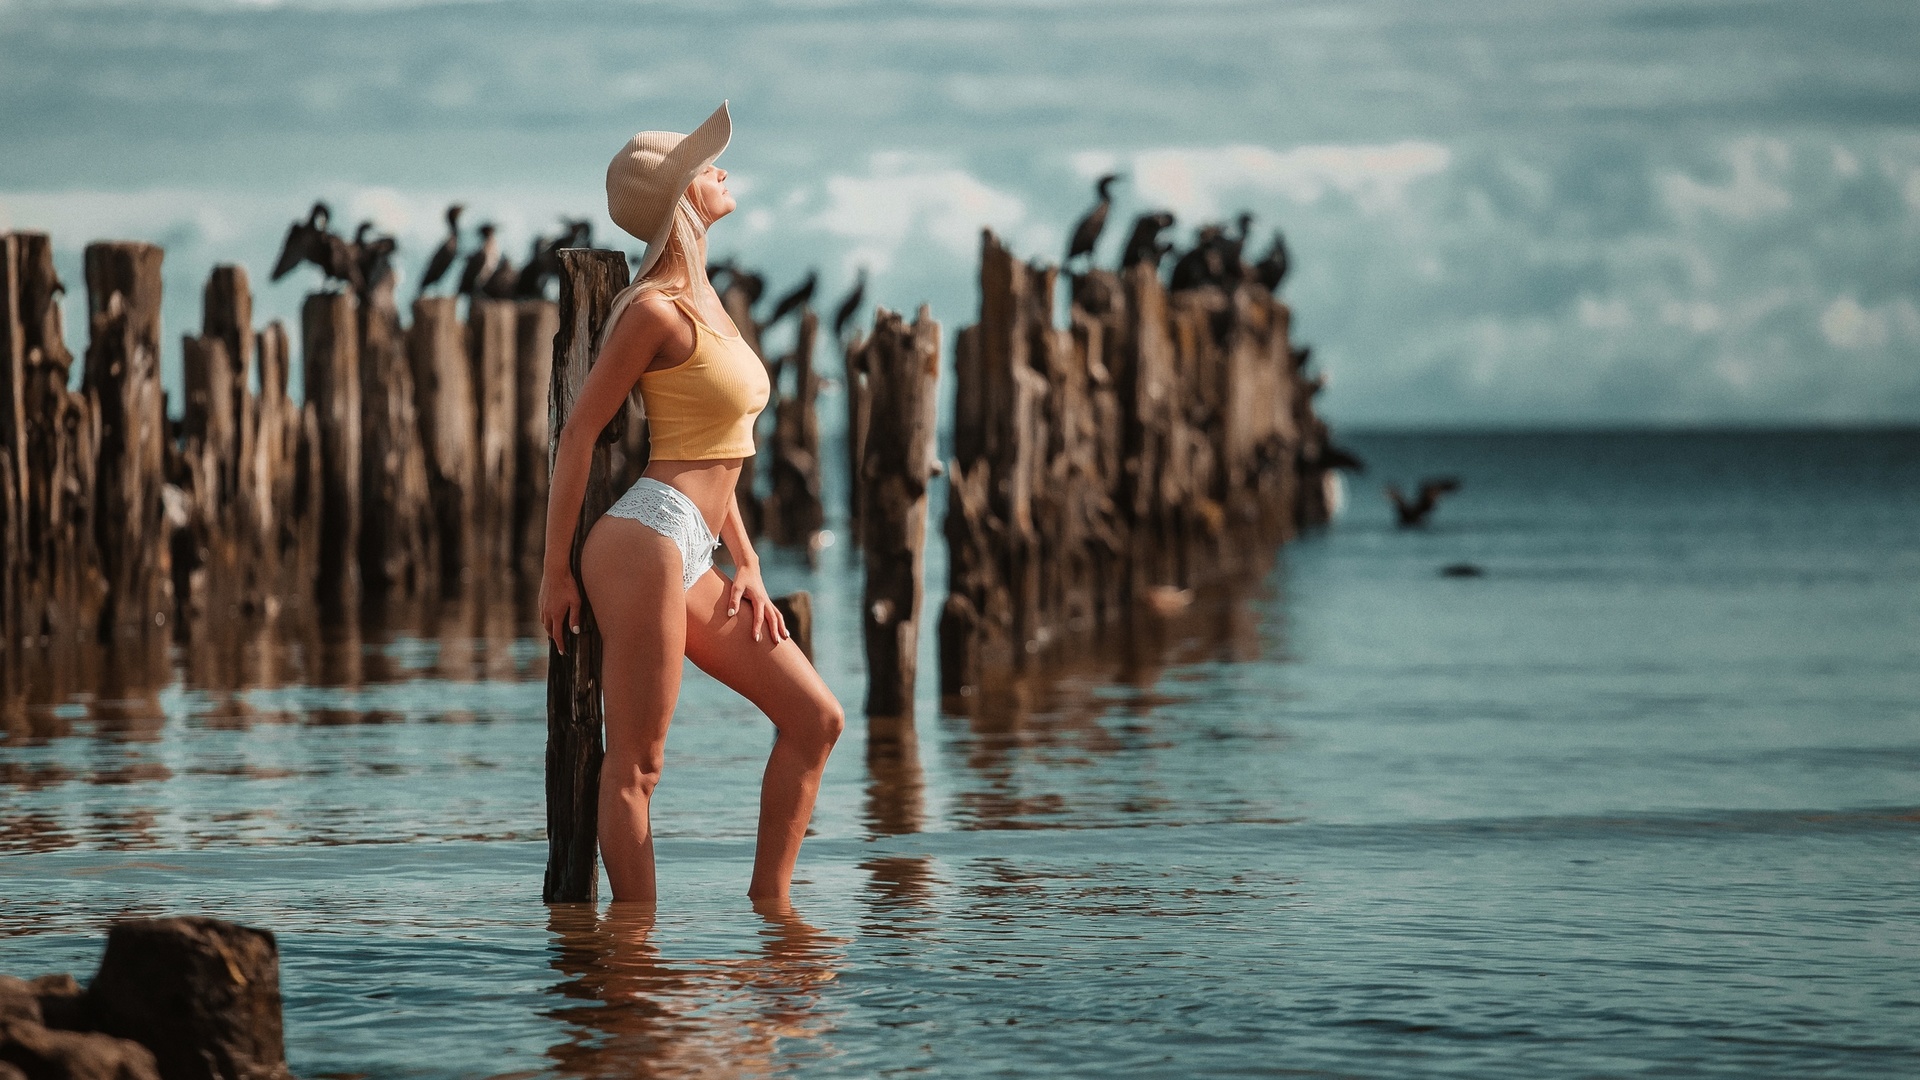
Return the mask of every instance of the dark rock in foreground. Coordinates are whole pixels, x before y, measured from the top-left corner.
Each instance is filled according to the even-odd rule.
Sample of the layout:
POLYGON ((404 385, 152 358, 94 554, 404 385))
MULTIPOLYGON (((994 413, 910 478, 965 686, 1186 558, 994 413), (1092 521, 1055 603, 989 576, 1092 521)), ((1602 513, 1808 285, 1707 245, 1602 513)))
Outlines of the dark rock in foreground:
POLYGON ((44 976, 31 982, 0 976, 0 1080, 252 1080, 291 1080, 285 1064, 276 943, 272 934, 203 916, 125 921, 113 925, 99 970, 84 992, 71 975, 44 976))

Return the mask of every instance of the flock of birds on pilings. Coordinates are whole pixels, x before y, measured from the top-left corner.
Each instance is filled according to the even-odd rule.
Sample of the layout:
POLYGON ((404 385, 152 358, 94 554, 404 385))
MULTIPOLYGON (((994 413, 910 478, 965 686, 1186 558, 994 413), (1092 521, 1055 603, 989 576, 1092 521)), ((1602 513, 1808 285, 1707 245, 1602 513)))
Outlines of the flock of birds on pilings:
MULTIPOLYGON (((1122 273, 1144 263, 1159 273, 1170 254, 1175 256, 1167 283, 1171 292, 1213 286, 1232 293, 1250 279, 1273 294, 1279 290, 1292 267, 1284 233, 1276 228, 1258 259, 1247 261, 1255 214, 1241 211, 1231 223, 1204 223, 1195 232, 1192 245, 1182 251, 1163 237, 1177 224, 1174 213, 1158 209, 1136 215, 1117 264, 1122 273)), ((462 203, 445 208, 447 234, 430 255, 420 275, 416 298, 436 289, 459 262, 460 270, 453 282, 455 295, 499 299, 543 299, 557 282, 560 250, 593 246, 593 225, 586 219, 562 218, 558 233, 533 237, 525 262, 517 266, 503 251, 493 222, 480 223, 477 244, 462 257, 462 203)), ((270 277, 277 282, 305 263, 319 268, 325 281, 351 289, 362 301, 392 280, 398 244, 393 235, 375 234, 375 222, 361 221, 350 240, 331 230, 331 207, 321 200, 289 228, 270 277)), ((1125 178, 1110 172, 1094 181, 1095 203, 1074 223, 1062 265, 1070 272, 1089 269, 1114 207, 1113 186, 1125 178)), ((1391 483, 1384 488, 1400 528, 1418 528, 1428 523, 1441 497, 1460 490, 1458 477, 1424 478, 1411 498, 1391 483)), ((709 264, 708 275, 717 290, 737 289, 747 298, 749 311, 757 307, 768 286, 764 277, 729 258, 709 264)), ((817 271, 810 270, 798 284, 778 297, 769 316, 758 324, 762 334, 811 303, 819 283, 817 271)), ((831 324, 834 339, 842 343, 864 301, 869 276, 863 267, 835 310, 831 324)), ((1331 446, 1333 467, 1364 473, 1365 463, 1349 451, 1331 446)), ((1310 344, 1295 348, 1295 365, 1303 368, 1312 360, 1310 344)), ((1326 384, 1323 374, 1308 382, 1316 394, 1326 384)))

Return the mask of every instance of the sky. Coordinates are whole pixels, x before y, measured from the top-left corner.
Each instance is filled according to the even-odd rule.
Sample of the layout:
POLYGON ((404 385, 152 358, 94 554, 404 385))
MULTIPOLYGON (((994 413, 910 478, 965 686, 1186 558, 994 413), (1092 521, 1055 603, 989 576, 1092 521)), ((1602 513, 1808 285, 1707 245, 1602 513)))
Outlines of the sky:
MULTIPOLYGON (((1172 209, 1183 240, 1196 225, 1252 211, 1257 245, 1282 228, 1297 267, 1283 291, 1331 384, 1321 403, 1336 424, 1381 427, 1914 423, 1920 411, 1920 4, 1874 0, 1825 4, 1688 0, 1366 0, 1317 3, 855 0, 781 3, 477 0, 450 3, 0 0, 0 228, 49 230, 70 283, 68 326, 84 326, 78 253, 91 239, 148 239, 167 246, 166 378, 178 387, 178 336, 196 328, 199 290, 213 264, 240 261, 264 278, 288 222, 321 196, 350 224, 366 218, 399 235, 408 278, 438 242, 447 201, 498 224, 514 257, 562 214, 595 215, 600 243, 640 248, 604 219, 604 165, 637 129, 687 130, 727 98, 736 132, 724 157, 741 209, 714 229, 713 251, 766 269, 778 289, 815 267, 831 300, 866 266, 872 299, 900 311, 928 302, 949 333, 975 318, 979 229, 990 226, 1026 257, 1057 260, 1102 171, 1124 175, 1100 259, 1114 260, 1131 214, 1172 209)), ((308 270, 259 291, 262 314, 292 316, 317 277, 308 270)))

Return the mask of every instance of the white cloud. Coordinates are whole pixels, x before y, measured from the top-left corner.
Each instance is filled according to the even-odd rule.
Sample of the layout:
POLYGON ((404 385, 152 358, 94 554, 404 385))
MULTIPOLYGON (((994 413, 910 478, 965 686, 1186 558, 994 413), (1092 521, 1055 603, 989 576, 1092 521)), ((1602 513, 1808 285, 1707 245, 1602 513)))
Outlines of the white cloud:
POLYGON ((890 267, 899 249, 911 239, 924 236, 956 258, 973 258, 983 226, 993 228, 1005 238, 1027 227, 1025 202, 1016 196, 990 186, 964 170, 905 153, 874 154, 865 173, 834 175, 825 181, 825 206, 809 220, 811 225, 852 244, 844 260, 847 266, 864 265, 879 273, 890 267))
POLYGON ((1701 182, 1682 172, 1663 174, 1658 183, 1669 209, 1684 220, 1693 220, 1703 212, 1727 219, 1745 221, 1791 209, 1793 198, 1781 183, 1790 163, 1791 154, 1786 144, 1778 139, 1748 138, 1735 141, 1724 154, 1734 175, 1724 186, 1701 182))
POLYGON ((1352 197, 1365 213, 1400 206, 1411 183, 1445 171, 1451 163, 1452 153, 1444 146, 1422 140, 1373 145, 1308 145, 1282 151, 1255 145, 1151 149, 1124 155, 1093 151, 1075 155, 1070 161, 1077 172, 1088 178, 1113 169, 1128 174, 1139 202, 1168 208, 1182 217, 1219 217, 1227 196, 1243 194, 1278 195, 1300 204, 1314 204, 1332 192, 1352 197))
POLYGON ((1835 299, 1822 313, 1819 320, 1821 331, 1827 342, 1837 348, 1856 349, 1886 344, 1888 334, 1888 321, 1886 313, 1865 308, 1851 296, 1844 295, 1835 299))

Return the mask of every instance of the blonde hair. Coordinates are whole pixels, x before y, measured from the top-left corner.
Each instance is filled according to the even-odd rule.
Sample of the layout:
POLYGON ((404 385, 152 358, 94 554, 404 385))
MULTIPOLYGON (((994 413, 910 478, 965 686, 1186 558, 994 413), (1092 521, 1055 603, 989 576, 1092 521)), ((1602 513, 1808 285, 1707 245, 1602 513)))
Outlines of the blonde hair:
POLYGON ((694 279, 693 260, 701 251, 707 228, 687 195, 683 193, 676 202, 672 224, 662 252, 644 274, 616 295, 611 303, 608 317, 596 341, 595 355, 605 348, 617 323, 641 291, 657 291, 673 294, 685 294, 692 290, 694 279))

